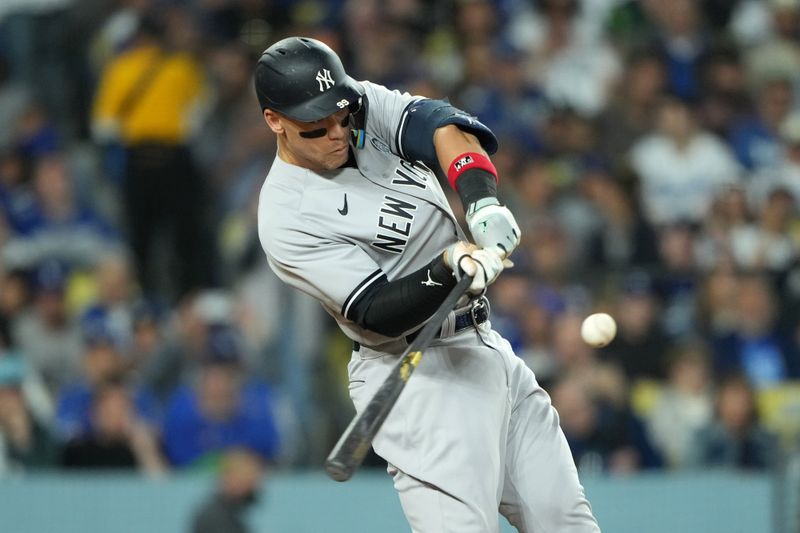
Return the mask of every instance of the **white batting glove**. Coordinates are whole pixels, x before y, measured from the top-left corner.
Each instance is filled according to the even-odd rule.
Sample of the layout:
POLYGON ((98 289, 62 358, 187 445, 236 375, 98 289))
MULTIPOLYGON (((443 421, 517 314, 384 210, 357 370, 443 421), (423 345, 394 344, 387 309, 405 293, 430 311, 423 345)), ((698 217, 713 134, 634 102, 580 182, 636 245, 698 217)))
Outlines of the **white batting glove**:
POLYGON ((496 198, 486 197, 470 204, 467 209, 466 220, 471 233, 475 242, 480 248, 493 249, 503 258, 508 257, 518 245, 520 241, 521 231, 513 215, 508 208, 500 204, 496 198))
POLYGON ((457 280, 461 278, 461 272, 474 278, 467 291, 471 294, 482 294, 489 285, 495 281, 504 268, 513 266, 512 261, 502 258, 494 249, 480 249, 474 244, 459 241, 446 249, 443 256, 445 263, 453 272, 457 280))

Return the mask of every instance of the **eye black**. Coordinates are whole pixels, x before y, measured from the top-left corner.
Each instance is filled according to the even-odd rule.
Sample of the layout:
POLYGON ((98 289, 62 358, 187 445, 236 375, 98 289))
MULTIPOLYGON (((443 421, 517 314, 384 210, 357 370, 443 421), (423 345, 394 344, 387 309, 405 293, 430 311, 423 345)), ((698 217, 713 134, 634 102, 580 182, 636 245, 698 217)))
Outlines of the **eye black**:
POLYGON ((300 137, 311 139, 323 137, 327 132, 327 128, 321 128, 309 131, 303 131, 299 132, 300 137))
MULTIPOLYGON (((299 135, 304 138, 311 139, 318 138, 322 137, 327 134, 327 128, 324 127, 309 131, 305 131, 299 132, 299 135)), ((347 114, 340 123, 341 127, 346 127, 349 123, 350 118, 350 114, 347 114)))

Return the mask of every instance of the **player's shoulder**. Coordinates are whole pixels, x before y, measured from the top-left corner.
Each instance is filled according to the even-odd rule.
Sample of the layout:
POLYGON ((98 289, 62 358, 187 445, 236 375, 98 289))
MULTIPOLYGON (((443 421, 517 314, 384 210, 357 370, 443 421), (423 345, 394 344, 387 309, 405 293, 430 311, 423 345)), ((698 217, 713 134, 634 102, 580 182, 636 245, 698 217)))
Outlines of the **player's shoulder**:
POLYGON ((370 100, 380 96, 383 93, 388 93, 389 89, 382 85, 372 82, 368 80, 359 80, 358 82, 364 90, 366 98, 370 100))
POLYGON ((303 176, 286 176, 282 174, 270 171, 263 183, 258 197, 258 222, 260 227, 265 225, 274 230, 292 223, 296 220, 301 209, 304 192, 302 185, 303 176), (292 179, 297 181, 296 186, 292 186, 292 179))
POLYGON ((364 89, 364 95, 371 107, 380 107, 389 102, 399 102, 404 105, 415 100, 423 99, 424 97, 412 94, 395 89, 391 89, 383 85, 366 80, 358 81, 364 89))

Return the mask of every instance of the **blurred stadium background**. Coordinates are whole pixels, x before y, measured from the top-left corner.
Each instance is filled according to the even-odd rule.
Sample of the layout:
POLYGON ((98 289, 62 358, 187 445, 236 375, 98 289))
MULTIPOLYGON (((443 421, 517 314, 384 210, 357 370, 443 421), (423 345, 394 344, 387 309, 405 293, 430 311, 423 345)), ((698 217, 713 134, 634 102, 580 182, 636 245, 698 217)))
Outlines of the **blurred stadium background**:
POLYGON ((496 157, 503 199, 516 214, 525 235, 511 270, 492 287, 493 325, 509 339, 552 396, 603 531, 800 533, 800 101, 800 0, 0 0, 0 530, 14 532, 240 531, 212 525, 242 520, 257 532, 405 531, 401 511, 377 457, 345 487, 324 479, 319 465, 352 415, 344 374, 350 346, 314 302, 283 287, 267 269, 255 232, 255 198, 276 146, 262 120, 251 84, 251 68, 264 47, 284 36, 301 33, 325 41, 341 54, 351 75, 430 97, 447 97, 491 126, 502 141, 496 157), (609 347, 592 351, 579 340, 580 319, 594 311, 607 311, 618 320, 619 336, 609 347))

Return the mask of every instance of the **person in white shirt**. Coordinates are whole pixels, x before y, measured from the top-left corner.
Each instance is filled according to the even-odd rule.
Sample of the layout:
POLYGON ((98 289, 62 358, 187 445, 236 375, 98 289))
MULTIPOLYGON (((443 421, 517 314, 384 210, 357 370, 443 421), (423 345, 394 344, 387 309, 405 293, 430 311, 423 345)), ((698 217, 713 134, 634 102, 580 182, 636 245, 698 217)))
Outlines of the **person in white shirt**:
POLYGON ((739 183, 741 170, 731 151, 721 140, 697 126, 687 103, 672 97, 664 97, 658 109, 656 130, 640 139, 632 148, 629 163, 640 179, 640 193, 645 218, 654 225, 661 226, 679 222, 700 223, 707 213, 715 196, 724 185, 739 183))

